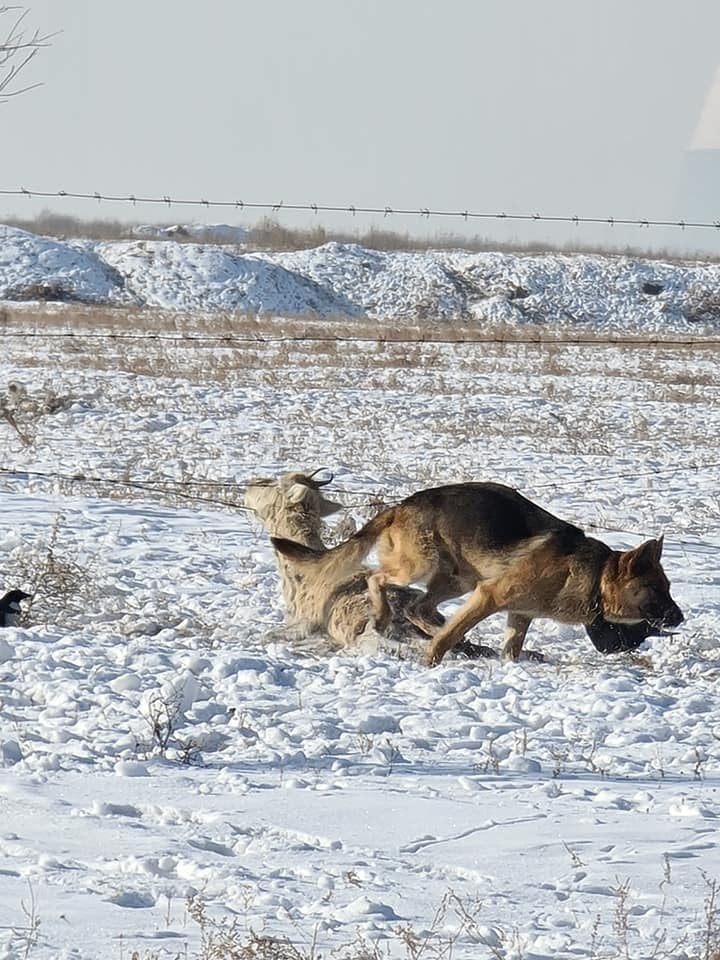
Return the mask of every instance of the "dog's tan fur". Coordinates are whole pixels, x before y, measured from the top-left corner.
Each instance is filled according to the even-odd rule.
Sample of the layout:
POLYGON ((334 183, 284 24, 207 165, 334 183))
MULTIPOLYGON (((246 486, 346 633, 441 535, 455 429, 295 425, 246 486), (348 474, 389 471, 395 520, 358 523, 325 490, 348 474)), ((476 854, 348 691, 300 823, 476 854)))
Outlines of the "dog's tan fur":
POLYGON ((380 567, 367 578, 377 628, 382 629, 389 615, 385 592, 388 586, 424 582, 428 591, 409 607, 405 616, 423 631, 434 634, 428 656, 430 664, 439 663, 472 626, 499 610, 508 613, 503 653, 515 660, 519 657, 531 619, 544 616, 565 623, 590 624, 600 616, 613 623, 649 622, 675 627, 683 617, 669 593, 669 583, 660 564, 662 540, 650 540, 633 550, 618 552, 547 512, 512 489, 499 484, 466 483, 422 491, 378 515, 349 540, 327 553, 323 564, 327 576, 356 569, 374 545, 377 551, 380 567), (469 598, 446 624, 438 629, 432 622, 440 602, 470 592, 469 598))

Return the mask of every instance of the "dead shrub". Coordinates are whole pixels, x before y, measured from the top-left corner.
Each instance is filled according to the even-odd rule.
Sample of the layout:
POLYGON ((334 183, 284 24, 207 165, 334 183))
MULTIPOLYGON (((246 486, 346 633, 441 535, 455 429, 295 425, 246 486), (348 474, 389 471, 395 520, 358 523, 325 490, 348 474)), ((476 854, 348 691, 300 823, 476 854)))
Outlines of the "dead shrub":
POLYGON ((24 446, 31 446, 35 440, 37 423, 44 417, 66 410, 73 402, 71 398, 59 395, 52 387, 44 387, 32 395, 24 385, 13 381, 8 384, 4 396, 0 396, 0 416, 14 429, 24 446))
POLYGON ((46 546, 27 546, 15 551, 7 564, 5 578, 7 583, 22 584, 31 597, 25 607, 22 622, 26 626, 36 622, 67 626, 85 615, 86 608, 91 607, 97 596, 95 582, 89 571, 73 557, 59 553, 57 548, 63 516, 59 515, 55 518, 46 546))
POLYGON ((699 284, 689 289, 682 310, 684 318, 693 323, 717 323, 720 319, 720 291, 716 288, 709 288, 699 284))

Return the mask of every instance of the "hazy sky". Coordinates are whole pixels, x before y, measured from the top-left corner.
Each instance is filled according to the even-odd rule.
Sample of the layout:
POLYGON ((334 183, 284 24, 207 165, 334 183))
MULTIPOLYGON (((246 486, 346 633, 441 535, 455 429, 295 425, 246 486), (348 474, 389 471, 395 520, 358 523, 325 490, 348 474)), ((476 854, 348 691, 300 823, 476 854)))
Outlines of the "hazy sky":
MULTIPOLYGON (((29 66, 24 81, 43 80, 44 86, 1 105, 0 187, 256 200, 654 218, 677 217, 684 157, 720 60, 720 2, 714 0, 253 0, 29 0, 29 23, 47 32, 63 31, 29 66)), ((90 217, 253 222, 260 215, 137 208, 81 202, 0 198, 0 215, 35 213, 44 208, 90 217)), ((644 246, 667 242, 667 236, 636 229, 627 232, 567 226, 550 232, 554 239, 635 241, 644 246)), ((530 241, 548 231, 534 224, 507 227, 491 224, 473 225, 467 232, 530 241)), ((389 218, 378 223, 397 230, 463 231, 462 222, 389 218)), ((671 235, 681 244, 700 248, 706 236, 688 231, 671 235)), ((326 215, 321 222, 329 228, 353 226, 348 215, 326 215)))

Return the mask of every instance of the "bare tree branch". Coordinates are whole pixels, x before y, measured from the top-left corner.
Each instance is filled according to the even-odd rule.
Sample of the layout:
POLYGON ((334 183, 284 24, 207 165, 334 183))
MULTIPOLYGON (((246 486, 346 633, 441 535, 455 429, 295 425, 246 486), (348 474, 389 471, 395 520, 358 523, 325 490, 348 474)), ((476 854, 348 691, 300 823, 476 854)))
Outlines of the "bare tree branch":
POLYGON ((17 77, 41 48, 49 46, 51 41, 56 34, 42 34, 36 28, 33 32, 27 28, 26 19, 28 11, 16 5, 0 5, 0 23, 3 17, 10 17, 10 26, 6 29, 0 28, 0 103, 6 102, 12 97, 17 96, 41 85, 39 82, 21 87, 16 86, 17 77))

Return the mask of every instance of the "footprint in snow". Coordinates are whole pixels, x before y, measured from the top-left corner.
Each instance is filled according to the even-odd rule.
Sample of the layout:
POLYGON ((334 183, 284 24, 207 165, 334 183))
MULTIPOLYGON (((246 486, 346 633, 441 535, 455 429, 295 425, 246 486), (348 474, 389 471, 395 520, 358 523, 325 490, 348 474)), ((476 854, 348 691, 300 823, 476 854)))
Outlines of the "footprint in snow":
POLYGON ((188 840, 189 845, 197 849, 227 857, 234 857, 235 853, 231 848, 223 844, 205 837, 200 837, 188 840))
POLYGON ((416 853, 428 847, 465 839, 474 834, 500 827, 512 826, 522 823, 530 822, 547 818, 545 813, 532 816, 516 818, 505 821, 488 820, 480 826, 471 828, 458 834, 445 837, 435 837, 431 835, 426 835, 399 848, 399 853, 416 853))
POLYGON ((361 897, 352 901, 346 906, 337 911, 335 915, 337 919, 347 922, 357 921, 363 919, 389 921, 398 921, 403 919, 389 905, 371 901, 366 897, 361 897))
POLYGON ((133 909, 141 909, 155 907, 155 898, 150 894, 127 890, 116 894, 108 899, 109 902, 121 907, 133 909))
POLYGON ((91 809, 91 815, 101 817, 117 817, 138 818, 142 818, 142 811, 133 805, 127 804, 120 804, 100 802, 96 802, 91 809))

